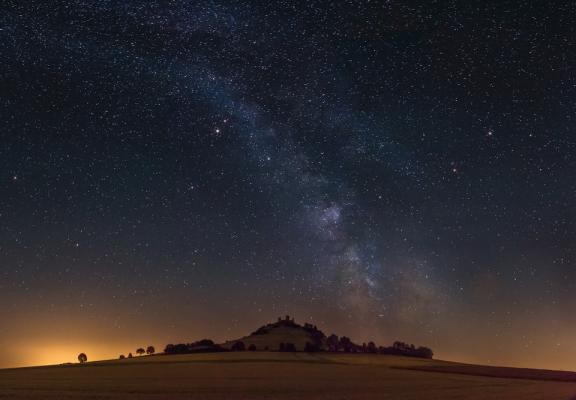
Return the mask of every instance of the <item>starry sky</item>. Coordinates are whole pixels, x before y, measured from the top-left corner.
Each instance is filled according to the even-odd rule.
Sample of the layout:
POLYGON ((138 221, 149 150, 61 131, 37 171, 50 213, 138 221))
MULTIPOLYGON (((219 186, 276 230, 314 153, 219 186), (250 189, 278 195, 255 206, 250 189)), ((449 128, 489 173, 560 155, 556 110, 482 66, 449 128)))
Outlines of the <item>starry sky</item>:
POLYGON ((570 2, 502 1, 286 1, 83 0, 7 1, 0 4, 0 346, 3 350, 0 367, 73 361, 81 350, 91 359, 114 357, 145 345, 192 341, 207 337, 218 341, 239 337, 284 314, 356 340, 388 344, 397 339, 432 347, 438 358, 479 363, 576 370, 576 242, 575 33, 576 7, 570 2))

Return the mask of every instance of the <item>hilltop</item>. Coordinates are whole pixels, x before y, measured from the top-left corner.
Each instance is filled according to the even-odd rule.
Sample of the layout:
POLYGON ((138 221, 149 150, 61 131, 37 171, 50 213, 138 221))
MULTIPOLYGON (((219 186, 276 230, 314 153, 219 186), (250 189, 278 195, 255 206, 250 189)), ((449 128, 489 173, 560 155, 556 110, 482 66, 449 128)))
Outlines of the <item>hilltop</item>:
POLYGON ((284 318, 278 318, 277 322, 264 325, 249 335, 238 339, 225 342, 222 347, 229 350, 238 350, 242 349, 256 351, 318 351, 326 348, 326 335, 315 326, 307 323, 300 325, 295 322, 293 318, 287 316, 284 318))

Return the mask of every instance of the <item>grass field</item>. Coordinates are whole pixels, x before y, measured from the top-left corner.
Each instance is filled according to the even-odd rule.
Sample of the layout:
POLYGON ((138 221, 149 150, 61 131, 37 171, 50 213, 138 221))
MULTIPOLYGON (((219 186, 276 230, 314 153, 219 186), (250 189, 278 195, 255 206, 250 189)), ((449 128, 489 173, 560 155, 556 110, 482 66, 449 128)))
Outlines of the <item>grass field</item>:
POLYGON ((576 374, 546 371, 470 366, 440 361, 377 355, 284 353, 266 352, 239 352, 168 356, 159 355, 122 360, 95 362, 82 365, 69 365, 0 370, 0 399, 275 399, 469 399, 576 400, 576 374), (507 375, 524 379, 510 379, 507 375))

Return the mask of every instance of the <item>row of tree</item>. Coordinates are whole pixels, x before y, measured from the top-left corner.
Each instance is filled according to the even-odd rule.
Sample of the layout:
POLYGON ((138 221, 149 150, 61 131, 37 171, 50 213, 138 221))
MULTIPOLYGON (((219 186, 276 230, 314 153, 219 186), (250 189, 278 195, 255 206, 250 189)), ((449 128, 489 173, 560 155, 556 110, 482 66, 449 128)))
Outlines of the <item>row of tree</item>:
POLYGON ((359 353, 386 354, 391 355, 399 355, 413 357, 426 358, 430 359, 433 358, 433 352, 430 348, 421 346, 416 348, 413 344, 408 344, 398 341, 389 347, 377 346, 373 341, 360 345, 353 343, 350 338, 345 336, 339 337, 333 333, 326 340, 326 350, 332 352, 359 353))
MULTIPOLYGON (((140 356, 145 355, 143 354, 151 355, 155 354, 155 350, 154 346, 148 346, 146 349, 142 348, 138 348, 136 351, 136 353, 140 356)), ((131 352, 130 352, 127 357, 123 355, 123 354, 119 356, 119 359, 132 358, 133 358, 133 356, 131 352)))
MULTIPOLYGON (((146 349, 142 348, 138 348, 136 351, 137 354, 141 356, 145 354, 151 355, 155 353, 155 349, 154 346, 148 346, 146 349)), ((86 354, 81 352, 78 356, 78 361, 81 363, 86 363, 88 359, 86 354)), ((119 356, 119 359, 131 358, 133 357, 132 353, 129 353, 127 357, 123 355, 123 354, 119 356)))
POLYGON ((218 352, 222 352, 226 350, 209 339, 204 339, 195 342, 189 343, 173 344, 169 344, 165 347, 164 352, 166 354, 186 354, 195 353, 218 352))
POLYGON ((390 347, 380 348, 382 349, 381 354, 399 355, 422 358, 433 359, 433 352, 431 348, 421 346, 416 348, 413 344, 405 344, 407 343, 397 341, 390 347))
MULTIPOLYGON (((243 341, 235 341, 229 350, 234 351, 257 351, 257 347, 253 344, 252 344, 247 347, 243 341)), ((296 347, 294 343, 287 343, 281 342, 279 345, 278 351, 283 352, 297 352, 296 347)), ((269 351, 268 345, 263 350, 264 351, 269 351)))
MULTIPOLYGON (((376 346, 375 342, 364 343, 360 345, 354 343, 347 337, 338 338, 333 334, 327 341, 328 346, 325 351, 315 343, 307 342, 304 348, 304 352, 312 352, 327 351, 332 352, 355 353, 383 354, 394 355, 398 355, 431 359, 434 356, 432 350, 426 347, 415 347, 414 345, 401 342, 395 342, 391 347, 376 346)), ((243 341, 236 341, 231 347, 231 351, 257 351, 256 345, 252 344, 247 347, 243 341)), ((294 343, 285 343, 283 342, 279 344, 278 352, 296 352, 297 350, 294 343)), ((262 350, 269 351, 267 347, 262 350)))

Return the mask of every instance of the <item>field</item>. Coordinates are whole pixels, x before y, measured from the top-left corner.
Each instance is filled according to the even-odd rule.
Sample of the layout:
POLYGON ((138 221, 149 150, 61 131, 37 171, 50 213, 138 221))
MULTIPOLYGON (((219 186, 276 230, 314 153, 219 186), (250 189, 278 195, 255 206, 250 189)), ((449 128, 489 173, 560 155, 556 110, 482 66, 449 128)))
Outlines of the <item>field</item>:
POLYGON ((421 360, 381 355, 255 352, 237 352, 170 356, 159 355, 122 360, 95 362, 82 365, 68 365, 0 370, 0 399, 199 399, 444 399, 469 399, 576 400, 576 373, 471 366, 434 360, 421 360))

